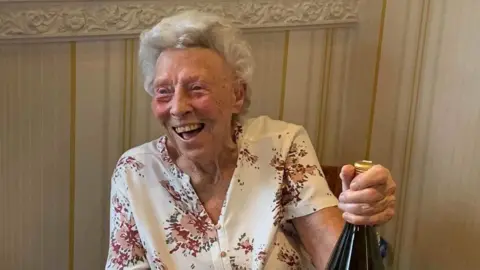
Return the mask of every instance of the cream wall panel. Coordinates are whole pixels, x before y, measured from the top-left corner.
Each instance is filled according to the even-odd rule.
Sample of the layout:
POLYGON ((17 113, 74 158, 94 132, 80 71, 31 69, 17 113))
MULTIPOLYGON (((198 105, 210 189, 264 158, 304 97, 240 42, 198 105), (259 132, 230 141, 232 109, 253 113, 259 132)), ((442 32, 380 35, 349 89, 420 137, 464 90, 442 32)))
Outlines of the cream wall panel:
POLYGON ((413 1, 388 3, 385 29, 385 37, 382 52, 372 148, 372 155, 389 161, 400 183, 399 201, 400 205, 396 224, 394 269, 476 269, 480 264, 477 245, 479 240, 480 210, 476 191, 480 189, 479 182, 480 108, 477 103, 480 98, 478 74, 480 70, 477 49, 480 45, 479 35, 472 35, 480 21, 475 12, 480 9, 479 1, 413 1))
MULTIPOLYGON (((424 42, 428 11, 426 7, 426 1, 409 0, 411 1, 400 1, 388 2, 381 56, 378 84, 378 90, 376 96, 374 120, 372 128, 372 140, 370 152, 372 160, 382 160, 384 165, 391 169, 393 176, 396 180, 398 193, 397 200, 397 215, 388 225, 383 227, 382 233, 392 245, 392 252, 396 255, 390 257, 389 263, 395 269, 412 269, 407 265, 398 265, 399 261, 408 262, 408 257, 412 254, 414 237, 404 235, 411 235, 411 223, 407 220, 413 220, 414 216, 405 209, 407 184, 411 181, 408 176, 412 146, 413 133, 415 125, 416 98, 418 94, 419 82, 422 76, 421 67, 423 62, 424 42)), ((418 190, 410 189, 407 194, 412 195, 418 190)))
POLYGON ((321 30, 310 30, 292 31, 289 36, 289 40, 287 66, 285 88, 285 97, 283 107, 283 120, 304 126, 308 133, 315 147, 317 147, 317 143, 316 139, 319 126, 319 118, 321 114, 319 103, 322 101, 322 88, 326 71, 326 62, 328 55, 328 50, 332 49, 327 39, 332 30, 321 30))
POLYGON ((104 265, 108 248, 109 198, 110 179, 115 165, 124 148, 124 131, 125 126, 124 115, 128 82, 125 77, 125 61, 126 41, 101 41, 99 42, 79 42, 76 46, 76 111, 76 130, 75 141, 76 145, 75 158, 75 258, 74 263, 75 269, 101 269, 104 265))
MULTIPOLYGON (((346 88, 342 102, 342 108, 343 112, 340 130, 340 134, 344 134, 338 146, 340 154, 340 163, 351 163, 358 159, 369 158, 369 145, 371 141, 371 127, 372 108, 376 89, 375 85, 378 54, 380 42, 380 33, 382 22, 382 8, 386 1, 380 0, 361 0, 359 10, 360 21, 358 25, 352 33, 351 40, 351 52, 347 69, 346 88)), ((383 160, 374 160, 374 162, 383 163, 383 160)))
MULTIPOLYGON (((340 146, 347 147, 353 147, 363 141, 363 137, 356 137, 349 134, 342 133, 342 122, 351 117, 351 115, 346 115, 345 102, 347 91, 348 66, 351 52, 351 41, 352 31, 348 29, 336 29, 331 32, 329 41, 331 48, 330 55, 327 63, 328 67, 326 74, 328 74, 328 78, 324 83, 322 103, 324 108, 321 115, 319 121, 321 128, 317 136, 319 148, 319 157, 323 164, 334 165, 342 165, 341 158, 340 146)), ((357 123, 367 125, 367 120, 357 123)), ((356 160, 342 161, 351 163, 356 160)), ((361 106, 356 109, 362 110, 361 106)))
POLYGON ((252 101, 249 110, 248 116, 267 115, 275 119, 280 118, 284 91, 283 83, 286 57, 286 45, 288 42, 288 37, 287 32, 268 32, 264 33, 249 33, 245 35, 252 48, 256 65, 253 78, 252 89, 252 101))
MULTIPOLYGON (((320 161, 324 164, 335 165, 354 162, 356 160, 368 157, 371 139, 372 109, 376 89, 375 85, 380 26, 382 18, 382 9, 383 1, 363 1, 361 6, 362 22, 357 29, 330 29, 290 31, 289 38, 284 104, 281 115, 284 120, 291 121, 305 126, 317 150, 320 161)), ((382 159, 374 161, 383 163, 382 159)))
POLYGON ((57 44, 25 45, 16 46, 4 45, 0 46, 0 116, 0 186, 0 260, 2 269, 68 269, 69 252, 70 182, 71 178, 70 103, 71 94, 70 69, 70 43, 57 44))
MULTIPOLYGON (((341 137, 340 128, 342 117, 343 96, 346 90, 345 83, 347 72, 349 52, 349 41, 350 33, 348 29, 322 29, 318 30, 310 30, 290 31, 285 88, 285 97, 283 107, 283 120, 295 123, 304 126, 308 132, 313 143, 317 150, 318 156, 322 164, 339 165, 339 155, 338 146, 341 137)), ((353 143, 355 140, 350 139, 353 143)))
MULTIPOLYGON (((480 42, 478 35, 472 35, 480 21, 477 12, 480 8, 480 3, 476 1, 453 2, 449 1, 428 1, 429 5, 429 22, 426 34, 424 60, 421 70, 421 74, 415 130, 413 134, 411 167, 409 173, 409 180, 407 188, 406 207, 413 210, 408 212, 419 219, 412 225, 412 234, 402 236, 412 238, 413 249, 408 264, 412 269, 471 269, 478 268, 480 261, 477 244, 480 239, 478 229, 480 225, 480 206, 477 192, 480 188, 479 180, 480 174, 480 107, 478 103, 480 96, 479 86, 480 58, 477 53, 480 42), (415 189, 419 193, 408 193, 415 189)), ((412 223, 406 219, 404 223, 412 223)))

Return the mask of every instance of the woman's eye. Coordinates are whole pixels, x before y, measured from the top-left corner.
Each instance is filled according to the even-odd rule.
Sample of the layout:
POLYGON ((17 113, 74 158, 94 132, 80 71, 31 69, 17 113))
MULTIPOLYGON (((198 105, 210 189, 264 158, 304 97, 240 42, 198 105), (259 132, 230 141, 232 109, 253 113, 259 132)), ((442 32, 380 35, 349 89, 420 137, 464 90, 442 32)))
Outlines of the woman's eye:
POLYGON ((156 91, 156 93, 161 95, 166 94, 170 93, 168 92, 170 91, 166 88, 158 88, 156 91))
POLYGON ((196 91, 197 90, 201 90, 204 88, 200 85, 193 85, 192 88, 192 90, 196 91))

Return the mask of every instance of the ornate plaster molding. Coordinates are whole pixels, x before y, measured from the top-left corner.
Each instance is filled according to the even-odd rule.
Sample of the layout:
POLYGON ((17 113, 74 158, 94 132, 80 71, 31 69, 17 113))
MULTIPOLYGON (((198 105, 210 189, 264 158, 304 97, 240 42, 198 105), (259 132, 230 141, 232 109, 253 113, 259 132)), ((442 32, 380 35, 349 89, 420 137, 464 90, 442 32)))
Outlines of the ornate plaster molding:
POLYGON ((179 0, 175 1, 169 0, 143 1, 130 0, 121 2, 103 1, 77 2, 68 1, 60 2, 0 2, 0 40, 48 38, 57 38, 76 39, 81 37, 112 36, 128 36, 137 35, 144 29, 152 26, 164 17, 186 9, 196 9, 226 16, 243 28, 287 28, 311 26, 317 26, 325 24, 349 24, 358 22, 358 0, 229 0, 191 1, 179 0))

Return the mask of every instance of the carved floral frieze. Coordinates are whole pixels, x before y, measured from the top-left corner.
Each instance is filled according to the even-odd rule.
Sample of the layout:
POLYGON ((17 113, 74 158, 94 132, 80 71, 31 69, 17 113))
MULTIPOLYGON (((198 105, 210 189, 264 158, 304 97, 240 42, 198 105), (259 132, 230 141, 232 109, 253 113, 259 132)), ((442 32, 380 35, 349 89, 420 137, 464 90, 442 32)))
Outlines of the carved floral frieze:
POLYGON ((69 38, 91 36, 126 35, 135 35, 158 22, 161 18, 183 10, 192 9, 215 13, 227 17, 243 28, 296 27, 330 24, 338 24, 355 23, 358 19, 358 0, 286 0, 247 1, 243 0, 217 1, 148 1, 132 1, 119 2, 105 1, 77 2, 44 2, 0 3, 0 39, 65 37, 69 38))

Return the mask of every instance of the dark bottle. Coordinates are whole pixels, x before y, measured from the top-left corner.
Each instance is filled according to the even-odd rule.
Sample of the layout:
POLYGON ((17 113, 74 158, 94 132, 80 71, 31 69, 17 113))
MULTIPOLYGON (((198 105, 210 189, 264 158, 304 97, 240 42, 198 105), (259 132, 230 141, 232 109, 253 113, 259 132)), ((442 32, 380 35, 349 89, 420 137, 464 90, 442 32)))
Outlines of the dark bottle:
MULTIPOLYGON (((354 225, 347 222, 332 253, 326 268, 328 270, 384 270, 385 268, 380 254, 380 250, 376 230, 374 226, 354 225)), ((373 166, 371 161, 364 160, 354 163, 356 175, 363 173, 373 166)))

